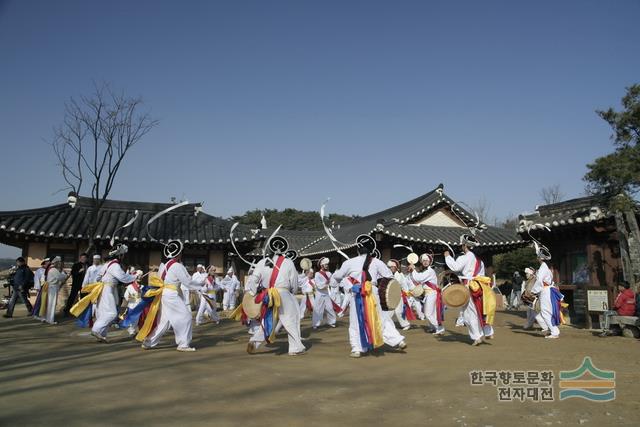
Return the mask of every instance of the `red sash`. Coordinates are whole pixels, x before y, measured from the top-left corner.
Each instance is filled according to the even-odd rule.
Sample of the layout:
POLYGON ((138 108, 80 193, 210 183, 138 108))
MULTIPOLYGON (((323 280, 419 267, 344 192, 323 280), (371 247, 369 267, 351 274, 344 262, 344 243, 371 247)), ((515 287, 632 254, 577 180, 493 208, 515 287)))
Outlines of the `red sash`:
POLYGON ((436 312, 437 316, 438 326, 441 326, 444 319, 444 302, 443 302, 441 289, 435 284, 430 282, 424 283, 432 290, 436 291, 436 312))
POLYGON ((165 265, 165 269, 162 274, 161 277, 162 281, 164 281, 169 270, 169 268, 177 262, 176 259, 170 259, 165 265))

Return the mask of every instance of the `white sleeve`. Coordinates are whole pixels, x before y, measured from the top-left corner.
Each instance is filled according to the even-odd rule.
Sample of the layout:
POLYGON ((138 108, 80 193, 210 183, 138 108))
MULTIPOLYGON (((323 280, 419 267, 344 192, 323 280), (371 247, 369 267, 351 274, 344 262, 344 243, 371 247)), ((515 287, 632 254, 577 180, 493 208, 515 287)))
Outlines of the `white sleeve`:
POLYGON ((120 265, 116 264, 116 265, 110 268, 109 273, 117 280, 122 283, 129 284, 135 281, 136 280, 136 276, 131 275, 124 272, 120 265))
POLYGON ((454 258, 450 256, 445 257, 445 261, 448 268, 454 272, 458 274, 462 274, 464 269, 466 265, 467 260, 465 255, 461 255, 461 256, 454 260, 454 258))
POLYGON ((202 283, 196 282, 198 281, 193 281, 185 267, 181 264, 177 264, 172 268, 176 270, 171 271, 175 274, 180 285, 190 290, 200 290, 202 287, 202 283))

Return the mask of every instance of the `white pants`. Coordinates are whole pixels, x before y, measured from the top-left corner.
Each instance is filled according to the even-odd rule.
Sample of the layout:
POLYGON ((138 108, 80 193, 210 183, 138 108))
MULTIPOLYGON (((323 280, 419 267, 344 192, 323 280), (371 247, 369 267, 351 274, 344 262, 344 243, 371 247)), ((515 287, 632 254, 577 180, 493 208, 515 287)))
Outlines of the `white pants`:
POLYGON ((341 315, 343 315, 349 306, 351 302, 352 298, 352 296, 351 292, 348 292, 344 294, 344 297, 340 306, 341 306, 341 315))
POLYGON ((191 311, 190 298, 190 291, 188 288, 184 287, 181 286, 180 288, 183 300, 189 311, 191 311))
POLYGON ((115 286, 113 285, 104 284, 103 289, 97 304, 96 303, 95 321, 91 331, 103 337, 106 337, 110 326, 113 321, 118 315, 117 302, 115 286))
POLYGON ((220 320, 219 316, 216 309, 211 306, 215 304, 215 296, 211 297, 212 301, 208 301, 206 296, 201 296, 199 307, 196 317, 196 324, 199 325, 204 322, 205 313, 207 314, 211 320, 215 322, 219 322, 220 320))
POLYGON ((424 315, 430 324, 435 328, 437 333, 444 332, 444 325, 438 325, 437 302, 437 291, 431 291, 426 294, 424 302, 424 315))
POLYGON ((307 308, 306 302, 308 298, 311 302, 311 306, 314 307, 314 298, 313 294, 303 294, 303 297, 300 303, 300 318, 303 319, 306 313, 307 309, 307 308))
MULTIPOLYGON (((404 341, 404 337, 399 333, 394 324, 389 312, 382 312, 379 299, 377 292, 377 288, 374 287, 374 296, 376 300, 376 308, 382 324, 382 328, 383 342, 391 347, 395 347, 404 341)), ((357 313, 355 307, 350 311, 349 338, 352 352, 366 353, 366 350, 362 347, 360 339, 359 324, 357 313)), ((351 296, 351 300, 355 297, 351 296)))
MULTIPOLYGON (((296 297, 287 289, 281 288, 276 288, 280 294, 281 304, 278 312, 279 318, 279 324, 275 326, 277 332, 281 323, 288 335, 288 350, 289 354, 303 352, 305 348, 301 340, 300 327, 300 311, 296 297)), ((261 326, 255 328, 250 341, 254 343, 256 349, 265 341, 264 330, 261 326)))
POLYGON ((59 286, 52 286, 50 283, 48 286, 47 303, 45 321, 50 324, 55 324, 55 314, 57 306, 57 302, 59 290, 59 286))
POLYGON ((464 319, 464 322, 467 327, 470 338, 475 341, 483 337, 484 333, 483 329, 480 325, 480 321, 475 305, 471 299, 464 307, 462 311, 462 315, 464 319))
POLYGON ((144 345, 150 347, 155 347, 159 342, 163 335, 168 331, 170 326, 173 330, 175 335, 175 341, 178 347, 183 348, 189 347, 192 337, 192 319, 190 311, 187 308, 182 297, 176 291, 169 289, 165 289, 162 295, 159 319, 155 329, 144 341, 144 345))
POLYGON ((223 309, 226 310, 231 310, 235 309, 236 301, 236 296, 235 291, 224 291, 223 302, 223 309))
POLYGON ((403 318, 404 306, 404 304, 402 300, 401 300, 399 304, 394 311, 387 312, 392 320, 393 320, 393 315, 395 315, 398 322, 401 327, 404 328, 411 325, 410 324, 410 323, 407 319, 403 318))
POLYGON ((465 326, 464 315, 464 309, 461 309, 459 312, 458 316, 456 319, 456 326, 465 326))
POLYGON ((329 294, 321 292, 316 292, 314 303, 314 308, 312 318, 312 327, 318 327, 323 324, 324 318, 326 313, 326 324, 331 325, 335 325, 336 321, 336 314, 334 310, 332 301, 329 294))
POLYGON ((527 307, 527 319, 525 324, 525 328, 529 328, 533 326, 533 325, 536 320, 537 312, 533 309, 529 307, 527 307))
POLYGON ((332 299, 336 304, 340 305, 342 301, 342 294, 337 287, 330 287, 329 290, 329 294, 332 299))
POLYGON ((539 296, 541 312, 535 318, 538 323, 542 328, 543 332, 544 331, 550 330, 551 335, 556 336, 560 336, 560 330, 557 326, 552 325, 552 316, 553 312, 551 300, 551 288, 547 286, 544 286, 539 296))

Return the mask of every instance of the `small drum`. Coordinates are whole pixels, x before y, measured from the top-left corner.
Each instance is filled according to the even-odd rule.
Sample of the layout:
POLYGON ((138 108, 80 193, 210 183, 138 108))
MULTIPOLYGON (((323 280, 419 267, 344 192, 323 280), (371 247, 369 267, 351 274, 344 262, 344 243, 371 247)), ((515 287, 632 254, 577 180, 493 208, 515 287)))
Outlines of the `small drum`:
POLYGON ((383 278, 379 280, 377 285, 381 307, 383 311, 388 311, 395 310, 402 299, 402 288, 398 280, 383 278))
POLYGON ((412 252, 407 257, 407 259, 408 263, 414 265, 418 263, 419 261, 419 256, 416 254, 412 252))
POLYGON ((255 304, 255 296, 248 292, 243 295, 242 304, 243 310, 249 319, 257 319, 260 317, 262 304, 255 304))
POLYGON ((418 298, 422 297, 424 295, 425 291, 423 286, 415 286, 410 292, 410 293, 413 297, 418 298))
POLYGON ((459 284, 449 284, 443 288, 442 293, 442 297, 445 304, 450 307, 460 307, 464 305, 469 301, 470 297, 470 293, 468 289, 465 285, 459 284))

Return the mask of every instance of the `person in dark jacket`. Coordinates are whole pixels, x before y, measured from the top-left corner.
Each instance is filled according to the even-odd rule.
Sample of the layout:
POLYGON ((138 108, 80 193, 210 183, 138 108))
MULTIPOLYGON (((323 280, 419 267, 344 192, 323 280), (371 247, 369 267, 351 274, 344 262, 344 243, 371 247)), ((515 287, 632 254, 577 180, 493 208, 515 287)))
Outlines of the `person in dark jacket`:
POLYGON ((13 317, 13 313, 18 297, 22 300, 26 307, 28 317, 31 313, 33 307, 29 301, 29 289, 34 285, 34 274, 27 266, 24 258, 20 257, 16 260, 17 268, 12 281, 12 285, 13 291, 9 303, 7 307, 7 311, 4 317, 9 318, 13 317))
POLYGON ((72 284, 69 296, 65 305, 64 314, 66 317, 71 316, 69 312, 71 308, 76 302, 79 293, 82 287, 86 271, 89 266, 88 260, 88 256, 86 253, 82 253, 79 258, 78 262, 74 263, 71 270, 72 284))

